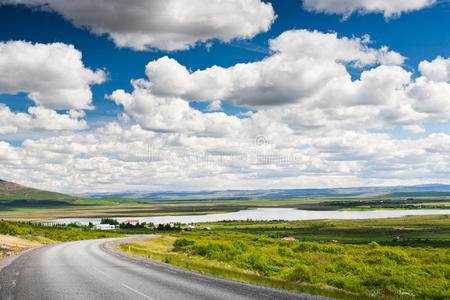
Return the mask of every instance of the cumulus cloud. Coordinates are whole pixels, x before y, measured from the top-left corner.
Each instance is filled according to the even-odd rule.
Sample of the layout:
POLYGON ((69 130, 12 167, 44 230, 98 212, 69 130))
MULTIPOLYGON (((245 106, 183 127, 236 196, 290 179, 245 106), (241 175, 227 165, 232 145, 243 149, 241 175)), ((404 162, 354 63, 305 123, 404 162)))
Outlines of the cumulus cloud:
POLYGON ((160 97, 153 95, 150 91, 135 84, 133 93, 131 94, 121 90, 114 91, 108 98, 123 106, 126 112, 133 116, 138 123, 144 128, 150 130, 160 132, 173 132, 194 133, 199 135, 220 136, 224 136, 233 133, 240 129, 240 121, 237 117, 229 116, 222 112, 208 113, 206 114, 190 107, 189 102, 179 98, 165 97, 160 97))
POLYGON ((222 106, 222 102, 219 100, 215 100, 213 101, 207 106, 206 110, 211 111, 219 111, 223 110, 222 106))
POLYGON ((419 65, 419 70, 426 79, 438 82, 446 82, 450 81, 450 58, 445 59, 439 56, 431 62, 427 61, 422 61, 419 65))
POLYGON ((19 41, 10 41, 8 42, 0 42, 0 94, 16 94, 20 92, 27 93, 28 97, 38 105, 48 109, 64 110, 69 109, 92 109, 92 93, 89 85, 103 83, 106 78, 104 71, 100 70, 94 71, 85 67, 82 61, 82 54, 71 45, 60 43, 44 44, 19 41))
POLYGON ((336 14, 343 15, 344 19, 347 18, 355 12, 360 14, 377 13, 382 13, 386 19, 394 16, 398 16, 404 13, 423 9, 423 8, 428 7, 436 3, 436 0, 303 0, 303 6, 306 10, 311 11, 330 14, 336 14))
POLYGON ((231 101, 236 105, 256 108, 300 102, 306 99, 330 82, 349 80, 349 75, 346 69, 346 63, 355 67, 371 66, 376 64, 391 65, 401 65, 405 58, 395 51, 389 51, 386 46, 376 50, 368 46, 370 40, 367 36, 362 39, 358 38, 339 38, 336 33, 323 33, 316 31, 298 30, 286 31, 275 39, 270 41, 270 48, 275 54, 259 62, 238 64, 229 68, 224 68, 217 66, 194 72, 190 72, 183 66, 173 59, 166 57, 150 62, 146 68, 146 73, 149 79, 147 85, 155 95, 177 97, 198 101, 208 101, 224 100, 231 101))
MULTIPOLYGON (((21 146, 13 146, 5 142, 0 142, 0 177, 43 188, 69 192, 78 192, 82 190, 105 192, 129 190, 183 190, 247 188, 276 188, 323 187, 324 183, 328 186, 355 186, 381 184, 409 184, 440 181, 449 183, 450 136, 443 133, 435 134, 416 140, 397 140, 387 134, 371 133, 359 131, 328 132, 303 140, 311 146, 302 150, 291 146, 283 146, 275 140, 269 138, 267 144, 247 143, 232 138, 202 137, 180 133, 156 133, 143 129, 138 125, 123 127, 114 122, 89 132, 69 133, 53 137, 24 140, 21 146)), ((290 139, 293 135, 283 134, 284 139, 290 139)))
POLYGON ((423 75, 413 80, 413 74, 402 67, 405 58, 398 53, 385 47, 378 49, 369 47, 370 37, 356 38, 339 37, 334 33, 322 33, 315 31, 291 30, 270 41, 272 55, 258 62, 239 64, 226 68, 217 66, 193 72, 169 57, 164 57, 146 64, 147 79, 132 80, 134 92, 128 94, 119 89, 109 97, 118 103, 145 128, 152 130, 187 131, 199 134, 224 133, 224 130, 214 130, 216 121, 220 128, 226 123, 233 131, 248 132, 242 128, 262 128, 261 124, 277 123, 276 127, 286 131, 299 132, 329 129, 378 128, 403 126, 418 133, 417 123, 428 121, 443 121, 450 117, 448 92, 449 82, 432 80, 428 77, 445 79, 447 69, 442 67, 444 59, 439 58, 431 63, 422 62, 419 67, 423 75), (236 105, 259 109, 245 120, 219 113, 203 113, 190 107, 188 101, 205 101, 211 104, 229 101, 236 105), (359 79, 352 79, 347 69, 348 65, 363 69, 359 79))
POLYGON ((258 62, 239 64, 226 68, 216 66, 192 72, 175 60, 165 56, 146 65, 147 79, 132 80, 133 92, 117 90, 107 97, 123 107, 126 113, 133 118, 142 128, 152 131, 241 141, 263 136, 278 147, 291 147, 312 141, 315 136, 332 135, 341 136, 343 132, 362 132, 368 129, 401 127, 413 133, 423 133, 426 129, 420 126, 423 122, 447 121, 450 117, 449 83, 444 81, 447 69, 442 67, 444 59, 439 58, 430 63, 424 62, 420 64, 421 76, 414 78, 413 74, 402 67, 405 57, 384 47, 377 49, 370 47, 370 38, 340 38, 334 33, 325 34, 316 31, 295 30, 284 33, 270 42, 272 55, 258 62), (190 107, 189 101, 208 101, 210 107, 224 101, 258 110, 243 118, 229 115, 222 112, 203 112, 190 107), (353 80, 346 68, 362 68, 360 77, 353 80))
POLYGON ((127 47, 137 50, 145 50, 153 48, 170 51, 190 48, 198 42, 205 42, 212 39, 218 39, 225 42, 235 39, 250 38, 261 32, 267 32, 275 18, 272 6, 259 0, 239 0, 231 1, 209 0, 134 0, 130 1, 112 0, 79 0, 75 1, 67 0, 4 0, 0 3, 15 4, 23 4, 27 6, 53 10, 59 13, 78 27, 85 27, 97 34, 107 34, 118 47, 127 47))
MULTIPOLYGON (((372 128, 390 128, 397 126, 414 133, 424 133, 422 123, 430 121, 444 121, 450 118, 449 104, 448 59, 439 57, 432 61, 420 63, 418 76, 403 68, 404 57, 386 47, 372 48, 369 36, 358 38, 340 37, 336 34, 302 30, 291 30, 270 41, 272 54, 261 61, 239 64, 226 68, 217 66, 193 72, 168 56, 151 62, 146 67, 147 78, 132 80, 132 91, 116 90, 106 97, 123 107, 122 123, 113 122, 92 130, 75 132, 63 131, 52 137, 30 137, 17 146, 0 141, 0 178, 58 191, 75 192, 82 190, 98 191, 149 190, 179 190, 322 187, 326 181, 326 186, 429 183, 436 182, 450 183, 450 135, 443 133, 433 134, 417 139, 394 139, 390 134, 370 132, 372 128), (216 111, 224 101, 255 109, 243 118, 216 111), (214 111, 201 111, 190 106, 191 101, 206 101, 214 111), (359 69, 361 74, 357 79, 349 75, 348 67, 359 69)), ((21 129, 58 130, 86 128, 83 109, 73 109, 61 114, 48 107, 34 105, 26 112, 13 112, 4 105, 0 105, 0 134, 13 133, 21 129)))
POLYGON ((79 111, 71 111, 67 114, 60 114, 53 110, 42 107, 28 107, 28 113, 17 113, 13 112, 5 105, 0 103, 0 135, 3 135, 15 133, 20 129, 31 130, 78 130, 87 129, 87 122, 78 118, 84 117, 84 113, 79 111))

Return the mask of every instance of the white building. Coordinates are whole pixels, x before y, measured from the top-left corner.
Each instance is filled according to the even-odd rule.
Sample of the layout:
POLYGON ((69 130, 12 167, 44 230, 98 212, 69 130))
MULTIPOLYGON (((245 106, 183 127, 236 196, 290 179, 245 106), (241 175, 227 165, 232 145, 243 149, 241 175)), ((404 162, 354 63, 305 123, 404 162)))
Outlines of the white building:
POLYGON ((97 226, 96 224, 96 229, 105 230, 111 230, 116 229, 116 225, 104 224, 98 224, 97 226))

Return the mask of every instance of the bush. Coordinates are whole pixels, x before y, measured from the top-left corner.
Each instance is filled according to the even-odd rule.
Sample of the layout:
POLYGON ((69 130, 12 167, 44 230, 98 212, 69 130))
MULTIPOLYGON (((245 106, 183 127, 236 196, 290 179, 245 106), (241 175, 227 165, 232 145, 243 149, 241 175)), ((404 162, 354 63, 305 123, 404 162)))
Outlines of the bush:
POLYGON ((408 255, 408 254, 400 250, 396 249, 379 249, 368 252, 367 254, 370 260, 372 258, 379 259, 380 259, 380 262, 385 261, 384 257, 385 258, 398 264, 407 264, 411 262, 411 258, 408 255))
POLYGON ((13 235, 13 236, 18 234, 20 230, 18 226, 14 225, 4 221, 0 220, 0 233, 2 234, 6 234, 13 235))
POLYGON ((278 250, 279 255, 283 257, 294 257, 294 253, 291 248, 285 247, 279 247, 278 250))
POLYGON ((108 218, 102 218, 100 224, 118 225, 119 225, 119 223, 116 219, 108 218))
POLYGON ((303 264, 300 264, 293 270, 289 276, 289 279, 293 281, 310 282, 312 281, 312 273, 311 268, 303 264))
POLYGON ((180 238, 182 239, 177 239, 174 244, 175 247, 178 248, 182 248, 184 247, 193 245, 195 242, 191 240, 189 240, 185 238, 180 238))

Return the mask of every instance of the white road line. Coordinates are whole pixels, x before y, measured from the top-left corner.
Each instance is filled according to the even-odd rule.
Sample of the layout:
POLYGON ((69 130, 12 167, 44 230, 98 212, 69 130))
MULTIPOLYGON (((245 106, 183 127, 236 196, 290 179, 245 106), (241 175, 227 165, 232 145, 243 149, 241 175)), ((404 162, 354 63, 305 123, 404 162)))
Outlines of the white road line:
POLYGON ((147 299, 154 300, 156 300, 142 293, 141 292, 134 289, 125 284, 122 284, 122 286, 124 286, 126 288, 147 299))
POLYGON ((106 277, 111 278, 109 279, 113 279, 111 276, 95 267, 92 267, 94 270, 103 275, 106 277))

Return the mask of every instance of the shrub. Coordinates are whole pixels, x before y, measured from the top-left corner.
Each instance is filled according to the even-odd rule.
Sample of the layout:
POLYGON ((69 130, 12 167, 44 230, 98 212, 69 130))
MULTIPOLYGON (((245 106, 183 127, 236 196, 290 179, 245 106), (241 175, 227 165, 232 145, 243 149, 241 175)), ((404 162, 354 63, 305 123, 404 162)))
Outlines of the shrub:
POLYGON ((3 234, 16 235, 18 234, 20 230, 18 226, 14 225, 4 221, 0 220, 0 233, 3 234))
POLYGON ((182 239, 177 239, 174 244, 175 247, 177 248, 181 248, 192 245, 195 243, 194 241, 186 239, 187 238, 180 238, 182 239))
POLYGON ((300 264, 293 270, 289 276, 289 279, 295 281, 307 282, 311 282, 312 280, 312 273, 311 268, 303 264, 300 264))
POLYGON ((391 249, 387 248, 389 249, 382 249, 372 250, 366 254, 370 257, 376 257, 387 258, 388 260, 396 262, 398 264, 407 264, 411 262, 411 258, 409 257, 407 253, 398 249, 391 249))
POLYGON ((373 241, 371 242, 367 245, 371 248, 377 248, 381 246, 377 243, 378 242, 373 241))
POLYGON ((294 257, 294 253, 291 248, 285 247, 278 247, 278 252, 280 256, 285 257, 294 257))
POLYGON ((119 225, 119 223, 116 219, 110 218, 102 218, 100 224, 118 225, 119 225))

